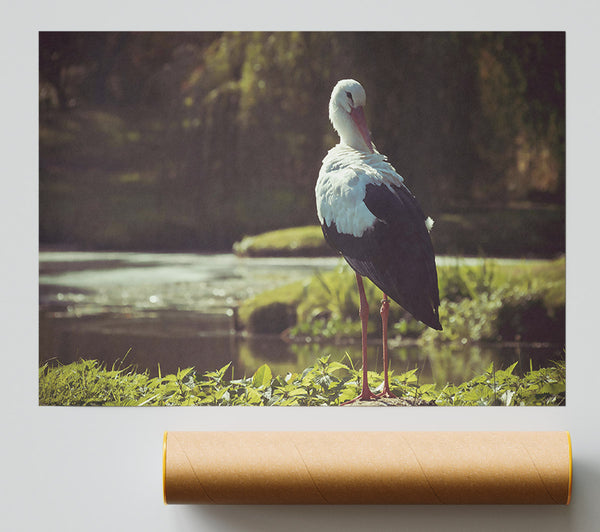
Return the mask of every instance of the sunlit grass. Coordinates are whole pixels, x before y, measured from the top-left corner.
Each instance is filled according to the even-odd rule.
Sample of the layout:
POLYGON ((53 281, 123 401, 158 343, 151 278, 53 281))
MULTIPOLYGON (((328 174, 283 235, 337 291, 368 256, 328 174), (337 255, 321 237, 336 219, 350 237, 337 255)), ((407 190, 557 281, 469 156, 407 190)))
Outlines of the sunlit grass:
MULTIPOLYGON (((440 317, 444 330, 440 332, 430 330, 415 320, 396 304, 390 306, 391 333, 427 341, 445 342, 508 341, 520 340, 564 342, 565 282, 565 259, 563 257, 552 261, 542 260, 505 261, 485 260, 475 266, 459 260, 438 266, 438 271, 441 301, 440 317)), ((251 323, 251 331, 261 332, 262 322, 260 314, 265 308, 274 304, 286 305, 289 318, 284 328, 297 323, 290 331, 292 335, 327 339, 360 335, 360 324, 358 318, 358 301, 354 272, 340 260, 340 266, 331 272, 320 273, 304 282, 272 290, 242 303, 239 314, 243 325, 251 323)), ((370 307, 369 334, 379 334, 379 302, 382 294, 371 282, 365 282, 365 288, 370 307)))
POLYGON ((237 255, 246 256, 311 256, 334 255, 333 251, 325 242, 321 228, 317 225, 295 227, 268 232, 253 236, 246 236, 241 241, 234 244, 233 249, 237 255))
POLYGON ((245 328, 251 332, 273 332, 273 317, 280 318, 275 321, 283 323, 283 327, 278 331, 274 331, 276 333, 295 323, 296 307, 302 299, 305 293, 305 285, 304 281, 297 281, 272 290, 265 291, 248 300, 244 301, 240 306, 238 310, 238 315, 245 328))
MULTIPOLYGON (((199 376, 192 367, 171 374, 150 379, 147 372, 138 373, 131 367, 123 369, 107 369, 105 365, 93 360, 82 360, 66 365, 51 367, 46 364, 39 369, 39 405, 123 406, 207 405, 300 406, 334 406, 356 397, 360 390, 361 371, 345 361, 332 361, 326 355, 301 372, 275 376, 267 364, 260 366, 250 377, 232 379, 230 364, 199 376)), ((420 384, 418 369, 413 369, 397 375, 390 371, 391 390, 408 404, 448 406, 510 406, 561 405, 565 403, 565 363, 557 363, 550 367, 528 372, 522 377, 513 374, 516 363, 505 369, 497 369, 491 364, 484 373, 459 385, 420 384)), ((381 389, 383 378, 382 373, 368 372, 369 385, 375 392, 381 389)))

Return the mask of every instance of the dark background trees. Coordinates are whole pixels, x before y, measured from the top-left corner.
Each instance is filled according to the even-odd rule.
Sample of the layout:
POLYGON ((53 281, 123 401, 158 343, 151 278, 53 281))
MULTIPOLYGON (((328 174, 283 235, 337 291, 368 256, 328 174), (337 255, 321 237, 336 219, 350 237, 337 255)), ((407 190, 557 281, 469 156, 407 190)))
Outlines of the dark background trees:
MULTIPOLYGON (((335 81, 352 76, 364 85, 368 96, 366 113, 377 145, 405 178, 427 213, 458 223, 457 229, 474 221, 465 217, 497 210, 515 235, 538 226, 560 230, 564 222, 565 174, 565 33, 362 33, 358 32, 190 33, 41 32, 40 41, 40 243, 99 248, 156 249, 225 249, 241 236, 275 228, 316 223, 313 190, 322 157, 338 141, 327 119, 327 103, 335 81), (542 216, 531 222, 531 212, 542 216)), ((554 251, 564 249, 564 230, 554 251)))

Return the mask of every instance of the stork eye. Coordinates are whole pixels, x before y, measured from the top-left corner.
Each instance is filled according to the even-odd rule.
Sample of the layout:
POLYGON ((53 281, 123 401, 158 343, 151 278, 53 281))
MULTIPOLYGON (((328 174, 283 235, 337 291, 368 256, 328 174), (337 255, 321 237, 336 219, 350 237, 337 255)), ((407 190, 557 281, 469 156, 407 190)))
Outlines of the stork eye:
POLYGON ((346 95, 350 100, 352 103, 353 101, 353 99, 352 94, 348 91, 347 90, 346 95))

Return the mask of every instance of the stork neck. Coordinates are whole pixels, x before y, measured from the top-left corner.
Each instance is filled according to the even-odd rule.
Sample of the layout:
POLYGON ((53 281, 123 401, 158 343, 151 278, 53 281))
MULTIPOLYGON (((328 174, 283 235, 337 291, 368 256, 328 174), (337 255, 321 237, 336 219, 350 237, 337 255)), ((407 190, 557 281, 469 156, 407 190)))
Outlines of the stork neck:
POLYGON ((366 143, 357 126, 352 119, 349 113, 338 107, 331 110, 331 121, 335 130, 338 132, 340 138, 341 144, 344 144, 358 151, 369 153, 373 150, 366 143))

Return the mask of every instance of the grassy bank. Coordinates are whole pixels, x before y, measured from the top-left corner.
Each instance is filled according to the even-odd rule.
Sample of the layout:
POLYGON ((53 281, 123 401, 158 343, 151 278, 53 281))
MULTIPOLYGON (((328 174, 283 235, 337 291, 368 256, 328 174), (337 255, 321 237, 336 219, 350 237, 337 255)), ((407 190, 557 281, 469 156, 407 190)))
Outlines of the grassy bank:
MULTIPOLYGON (((512 207, 455 209, 451 212, 441 213, 435 216, 435 228, 431 234, 433 244, 437 254, 442 255, 549 258, 565 253, 565 209, 560 206, 537 205, 530 203, 512 207)), ((233 251, 240 256, 262 257, 273 256, 328 256, 336 253, 325 243, 320 226, 314 225, 272 231, 254 236, 247 236, 234 244, 233 251)))
MULTIPOLYGON (((438 273, 441 299, 440 318, 444 328, 442 332, 433 331, 413 319, 395 303, 390 308, 391 334, 427 342, 474 342, 519 341, 565 343, 565 257, 553 260, 500 261, 489 259, 474 265, 458 260, 438 266, 438 273)), ((358 301, 354 273, 340 261, 340 266, 334 271, 316 275, 305 282, 299 282, 264 293, 242 303, 239 310, 240 320, 244 328, 253 333, 277 333, 286 330, 290 336, 335 339, 351 336, 359 338, 358 301)), ((380 334, 379 302, 382 293, 369 281, 365 286, 370 306, 369 335, 380 334)))
MULTIPOLYGON (((329 357, 323 357, 303 372, 274 377, 268 365, 262 365, 251 377, 233 378, 230 364, 200 376, 190 367, 174 374, 150 378, 147 373, 137 373, 133 368, 109 369, 94 360, 83 360, 68 365, 52 367, 45 365, 39 369, 39 405, 134 406, 197 405, 306 406, 338 405, 357 396, 360 390, 360 370, 342 361, 330 361, 329 357)), ((513 374, 516 364, 500 371, 490 366, 485 373, 457 386, 437 387, 433 384, 419 385, 419 372, 415 369, 396 376, 391 372, 391 390, 402 398, 404 405, 473 406, 512 406, 561 405, 565 403, 565 367, 562 362, 551 367, 528 372, 522 378, 513 374)), ((374 391, 382 386, 383 375, 369 371, 369 384, 374 391)))
POLYGON ((320 226, 314 225, 272 231, 254 236, 247 236, 233 245, 233 251, 237 256, 260 257, 315 256, 332 256, 337 253, 325 242, 320 226))

